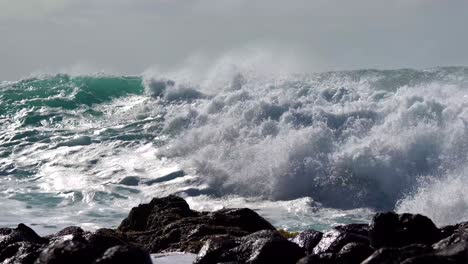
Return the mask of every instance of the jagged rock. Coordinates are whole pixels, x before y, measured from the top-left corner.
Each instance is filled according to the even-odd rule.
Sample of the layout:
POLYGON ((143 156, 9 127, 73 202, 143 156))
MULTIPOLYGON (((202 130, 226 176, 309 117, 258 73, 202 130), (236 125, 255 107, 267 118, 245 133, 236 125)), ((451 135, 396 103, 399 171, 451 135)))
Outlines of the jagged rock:
POLYGON ((70 226, 65 228, 53 235, 51 236, 54 237, 61 237, 70 235, 73 236, 82 235, 86 232, 81 228, 76 226, 70 226))
POLYGON ((227 251, 237 246, 238 246, 238 242, 234 238, 230 236, 215 236, 208 239, 203 246, 199 252, 197 258, 195 262, 197 264, 205 264, 216 263, 218 260, 226 258, 225 253, 226 255, 227 251))
POLYGON ((147 252, 139 248, 131 246, 117 246, 110 248, 105 251, 102 257, 95 261, 95 264, 126 264, 130 263, 141 264, 152 264, 150 256, 147 252))
POLYGON ((424 244, 429 245, 438 241, 441 237, 440 231, 429 218, 418 214, 403 214, 399 215, 395 213, 390 212, 388 213, 379 213, 375 215, 370 226, 369 235, 372 247, 376 248, 389 247, 401 247, 412 244, 424 244))
POLYGON ((96 257, 95 251, 93 249, 83 238, 72 238, 74 239, 59 241, 54 243, 50 245, 44 250, 41 253, 35 264, 59 264, 63 263, 72 264, 79 264, 92 263, 96 257))
POLYGON ((336 264, 336 254, 330 253, 322 253, 320 254, 315 254, 309 255, 301 259, 296 263, 298 264, 336 264))
POLYGON ((23 224, 19 224, 16 229, 6 228, 0 228, 0 261, 3 263, 33 263, 39 255, 41 250, 49 241, 49 240, 41 237, 30 228, 23 224))
POLYGON ((312 253, 314 248, 320 241, 322 239, 323 233, 319 231, 313 230, 307 230, 300 233, 295 237, 291 240, 293 242, 297 244, 306 251, 307 255, 312 253))
POLYGON ((429 246, 421 244, 414 244, 410 245, 400 248, 382 248, 376 251, 364 261, 363 260, 362 264, 387 264, 400 263, 407 259, 418 256, 429 254, 432 250, 429 246))
MULTIPOLYGON (((362 262, 362 264, 396 264, 400 263, 411 264, 416 264, 445 263, 449 264, 456 263, 467 263, 468 249, 466 242, 460 242, 448 246, 441 249, 435 250, 428 246, 423 244, 416 244, 410 245, 400 248, 381 248, 375 252, 362 262)), ((338 257, 336 263, 348 263, 346 262, 341 262, 338 257)), ((350 260, 350 258, 346 258, 344 259, 350 260)))
POLYGON ((268 222, 250 209, 226 209, 213 212, 198 212, 191 210, 184 199, 174 196, 153 199, 149 204, 143 204, 133 208, 128 216, 117 229, 100 229, 94 232, 87 232, 78 227, 68 227, 52 235, 41 237, 23 223, 16 228, 0 228, 0 262, 6 264, 35 264, 74 263, 87 264, 128 263, 147 264, 151 263, 148 252, 180 251, 199 252, 195 264, 227 263, 277 263, 352 264, 356 263, 369 264, 386 264, 401 263, 410 264, 433 263, 468 263, 468 223, 462 223, 437 229, 430 219, 421 215, 386 213, 377 214, 370 225, 360 224, 353 224, 338 226, 324 234, 313 230, 304 231, 290 241, 285 238, 268 222))
MULTIPOLYGON (((129 244, 117 231, 110 229, 100 229, 93 233, 87 232, 82 232, 76 228, 68 228, 59 232, 59 234, 65 234, 62 239, 58 238, 54 239, 55 242, 51 243, 48 247, 43 250, 35 263, 37 264, 76 263, 88 264, 97 263, 114 263, 118 259, 132 259, 132 263, 149 263, 139 260, 146 260, 145 256, 149 257, 147 252, 129 244), (71 232, 71 237, 63 238, 70 235, 71 232), (107 262, 111 260, 114 262, 107 262)), ((128 262, 120 262, 123 263, 130 263, 128 262)))
POLYGON ((26 242, 38 244, 44 244, 48 242, 48 240, 37 235, 32 229, 27 226, 23 224, 19 224, 16 229, 4 228, 0 229, 0 252, 3 248, 3 247, 9 244, 17 242, 26 242))
POLYGON ((43 246, 38 244, 25 242, 16 242, 8 245, 1 251, 0 256, 0 262, 6 264, 32 264, 38 257, 40 253, 43 246))
POLYGON ((164 198, 155 198, 148 204, 143 204, 132 209, 128 217, 124 219, 118 230, 125 233, 129 241, 140 244, 152 253, 156 253, 164 251, 186 251, 197 253, 208 238, 218 235, 228 235, 236 237, 244 236, 260 230, 274 230, 275 228, 268 222, 253 211, 249 209, 226 209, 213 212, 198 212, 191 210, 185 200, 176 196, 169 196, 164 198))
POLYGON ((338 253, 342 248, 344 246, 349 243, 356 242, 358 243, 369 244, 369 240, 367 236, 361 235, 361 231, 354 233, 351 228, 348 229, 344 227, 337 227, 324 234, 321 240, 313 250, 313 254, 330 253, 338 253))
POLYGON ((229 263, 231 262, 255 264, 268 263, 296 263, 300 258, 304 256, 304 251, 296 244, 289 241, 281 235, 278 231, 270 230, 264 230, 240 238, 224 237, 215 237, 208 240, 203 247, 194 263, 199 264, 222 263, 229 263))
POLYGON ((121 237, 123 236, 115 230, 102 228, 97 230, 93 233, 87 233, 83 236, 88 244, 92 246, 97 255, 101 254, 106 250, 112 247, 119 246, 123 246, 128 244, 125 238, 121 237))
POLYGON ((337 263, 346 264, 351 264, 360 263, 372 254, 374 250, 367 244, 352 242, 354 243, 349 243, 342 247, 342 248, 337 255, 336 260, 337 258, 337 263))
POLYGON ((369 233, 369 228, 370 230, 369 224, 348 224, 346 225, 340 225, 333 228, 333 229, 343 232, 351 233, 359 235, 366 237, 368 237, 369 233))

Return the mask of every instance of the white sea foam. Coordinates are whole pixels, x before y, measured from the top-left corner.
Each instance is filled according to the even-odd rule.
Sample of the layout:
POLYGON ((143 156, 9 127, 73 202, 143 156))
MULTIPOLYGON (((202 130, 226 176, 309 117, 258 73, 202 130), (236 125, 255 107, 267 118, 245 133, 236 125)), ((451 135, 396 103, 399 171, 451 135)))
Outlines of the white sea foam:
MULTIPOLYGON (((444 68, 420 71, 412 70, 379 71, 373 70, 311 74, 294 74, 298 69, 290 59, 261 53, 256 55, 229 54, 212 65, 193 62, 179 70, 147 72, 143 80, 146 92, 141 94, 135 86, 132 94, 109 99, 100 87, 101 99, 92 105, 80 105, 72 109, 61 109, 57 107, 21 108, 4 124, 0 137, 0 174, 1 203, 26 205, 0 220, 2 226, 22 219, 34 219, 34 223, 53 229, 79 222, 87 227, 116 226, 132 206, 155 197, 176 194, 184 196, 194 209, 214 210, 223 207, 252 207, 278 226, 295 230, 311 227, 325 229, 334 224, 368 220, 374 209, 419 212, 433 217, 439 225, 464 220, 468 196, 463 190, 467 185, 465 170, 468 165, 468 70, 464 68, 444 68), (51 217, 57 220, 55 226, 47 227, 51 217), (24 125, 26 117, 32 119, 29 125, 24 125)), ((61 99, 74 100, 76 94, 64 94, 61 99)), ((59 82, 68 82, 70 77, 58 76, 59 82)))
MULTIPOLYGON (((221 65, 232 64, 224 58, 214 68, 215 74, 207 72, 204 79, 198 75, 196 83, 186 84, 205 93, 210 97, 187 104, 173 105, 165 117, 165 127, 173 136, 165 148, 161 150, 161 155, 177 159, 185 164, 185 168, 200 176, 216 193, 231 194, 272 199, 293 199, 308 196, 328 206, 345 208, 368 207, 392 209, 398 201, 419 188, 418 177, 426 175, 444 175, 450 170, 465 166, 468 152, 466 121, 468 117, 467 98, 467 73, 462 69, 441 69, 422 71, 403 70, 399 71, 373 71, 341 72, 321 74, 276 76, 273 72, 268 74, 251 71, 255 66, 228 68, 229 74, 223 74, 221 65), (218 75, 232 77, 231 81, 211 82, 212 77, 218 75), (218 83, 216 87, 204 87, 208 84, 218 83)), ((177 76, 172 73, 169 77, 177 85, 177 76)), ((146 77, 151 80, 166 76, 146 77)))

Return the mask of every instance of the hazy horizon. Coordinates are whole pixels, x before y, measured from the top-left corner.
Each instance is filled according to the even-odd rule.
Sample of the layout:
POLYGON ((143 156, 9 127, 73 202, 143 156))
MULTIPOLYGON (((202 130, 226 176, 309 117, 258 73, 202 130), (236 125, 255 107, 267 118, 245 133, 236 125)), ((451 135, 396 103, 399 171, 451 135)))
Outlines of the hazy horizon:
POLYGON ((274 62, 276 57, 294 61, 301 71, 308 72, 363 69, 428 68, 448 66, 468 66, 468 38, 465 27, 468 23, 468 1, 406 0, 381 1, 361 0, 343 2, 336 0, 296 0, 287 2, 259 0, 255 1, 237 0, 150 1, 144 0, 100 0, 96 1, 56 0, 0 0, 0 34, 2 38, 0 49, 0 80, 15 80, 33 73, 78 72, 102 72, 118 74, 140 74, 150 68, 170 68, 181 67, 188 62, 201 61, 206 65, 228 54, 241 54, 248 58, 253 51, 265 52, 274 62))

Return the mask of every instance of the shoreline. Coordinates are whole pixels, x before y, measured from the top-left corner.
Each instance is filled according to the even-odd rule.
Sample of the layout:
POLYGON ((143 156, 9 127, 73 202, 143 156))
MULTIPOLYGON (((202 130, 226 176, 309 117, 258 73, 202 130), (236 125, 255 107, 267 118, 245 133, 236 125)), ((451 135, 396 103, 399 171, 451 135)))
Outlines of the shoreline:
POLYGON ((43 264, 60 263, 152 263, 150 254, 174 252, 184 252, 197 254, 195 264, 226 263, 290 263, 294 264, 317 263, 466 263, 468 259, 468 222, 439 228, 427 217, 416 214, 376 213, 370 224, 352 224, 337 226, 326 232, 307 230, 296 234, 278 230, 265 219, 249 208, 225 209, 212 212, 200 212, 191 210, 186 201, 175 195, 162 198, 154 198, 149 204, 141 204, 131 209, 128 215, 116 229, 101 228, 93 232, 85 231, 79 227, 70 226, 52 235, 40 236, 32 229, 21 223, 15 228, 0 228, 0 262, 5 263, 43 264))

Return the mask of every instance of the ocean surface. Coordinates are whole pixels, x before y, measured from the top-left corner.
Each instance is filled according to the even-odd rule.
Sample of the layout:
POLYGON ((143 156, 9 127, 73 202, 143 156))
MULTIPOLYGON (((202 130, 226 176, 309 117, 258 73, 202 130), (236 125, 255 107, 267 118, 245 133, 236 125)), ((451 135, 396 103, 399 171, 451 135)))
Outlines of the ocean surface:
POLYGON ((39 75, 21 80, 0 82, 0 226, 14 226, 20 222, 30 225, 41 234, 51 233, 70 225, 79 225, 86 229, 117 226, 133 207, 154 197, 176 194, 186 198, 192 208, 198 210, 214 210, 226 207, 251 207, 278 227, 294 231, 310 228, 324 230, 341 223, 368 222, 375 211, 391 210, 426 214, 440 226, 468 219, 468 68, 452 67, 417 70, 365 70, 308 74, 260 71, 254 68, 226 67, 195 75, 184 70, 162 73, 145 73, 140 76, 120 76, 101 74, 63 74, 39 75))

